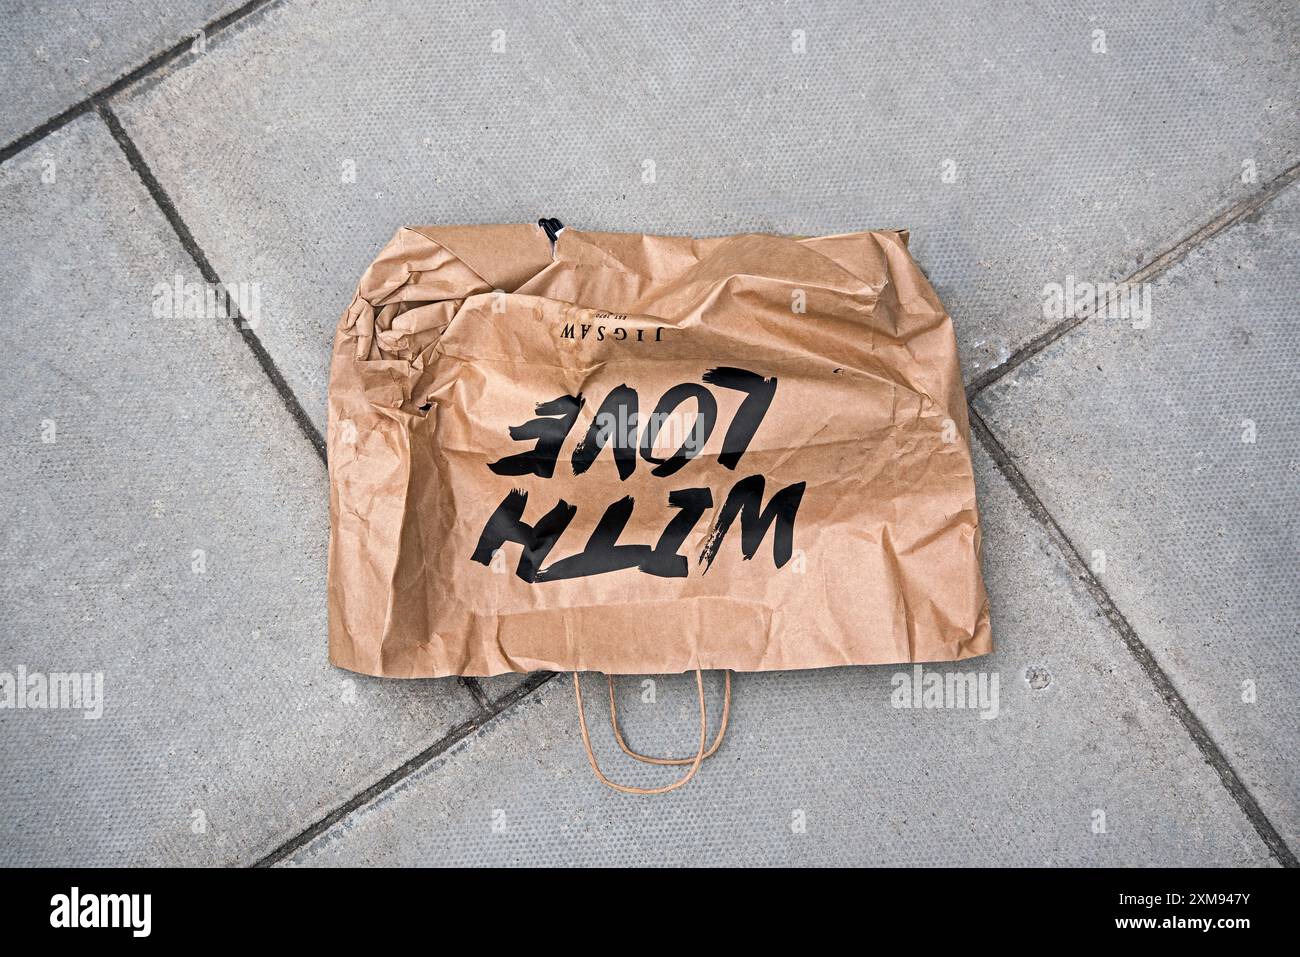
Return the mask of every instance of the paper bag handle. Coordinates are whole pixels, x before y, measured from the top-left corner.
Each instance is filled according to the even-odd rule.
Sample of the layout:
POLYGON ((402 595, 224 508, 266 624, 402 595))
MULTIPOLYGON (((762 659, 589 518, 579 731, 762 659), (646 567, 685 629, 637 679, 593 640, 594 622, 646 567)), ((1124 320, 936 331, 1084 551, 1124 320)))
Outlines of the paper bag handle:
MULTIPOLYGON (((616 741, 625 754, 637 760, 645 763, 666 766, 679 766, 691 764, 692 758, 675 759, 663 758, 642 755, 634 751, 625 743, 618 720, 613 675, 607 675, 611 721, 616 741)), ((704 760, 710 757, 719 749, 728 726, 731 697, 731 671, 724 670, 725 684, 723 710, 719 729, 713 743, 703 755, 704 760)))
MULTIPOLYGON (((730 673, 727 672, 723 722, 713 746, 706 751, 707 729, 707 715, 702 675, 702 671, 696 668, 696 677, 700 714, 700 738, 697 753, 692 759, 665 759, 643 756, 631 751, 623 741, 617 724, 616 713, 611 709, 611 717, 617 738, 624 751, 636 759, 655 764, 690 765, 689 770, 679 779, 667 785, 654 788, 644 788, 622 785, 612 781, 601 771, 591 745, 582 698, 580 673, 574 671, 573 677, 580 729, 588 761, 597 779, 610 788, 625 793, 647 795, 667 793, 682 787, 692 779, 705 757, 713 754, 720 744, 725 731, 730 702, 730 673)), ((613 685, 611 677, 609 681, 610 696, 613 703, 613 685)))

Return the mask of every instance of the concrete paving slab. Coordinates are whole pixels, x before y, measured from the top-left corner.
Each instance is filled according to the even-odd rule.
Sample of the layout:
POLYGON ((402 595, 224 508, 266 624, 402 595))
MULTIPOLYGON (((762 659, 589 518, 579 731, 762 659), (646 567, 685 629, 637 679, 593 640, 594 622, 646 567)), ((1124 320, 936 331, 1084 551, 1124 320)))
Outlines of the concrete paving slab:
POLYGON ((1161 277, 1150 290, 1152 316, 1149 329, 1126 319, 1093 318, 979 395, 978 408, 1142 640, 1149 647, 1291 848, 1300 850, 1300 719, 1295 692, 1300 680, 1300 418, 1300 186, 1292 186, 1258 213, 1220 234, 1161 277))
POLYGON ((5 0, 0 5, 0 88, 6 91, 5 111, 0 116, 0 144, 8 143, 35 128, 184 39, 197 40, 199 50, 204 40, 198 33, 208 23, 238 8, 243 0, 134 0, 130 4, 108 0, 80 0, 76 4, 23 0, 5 0))
MULTIPOLYGON (((1038 525, 979 450, 977 468, 997 653, 986 658, 933 667, 933 673, 985 677, 984 708, 900 708, 913 669, 889 667, 737 675, 731 728, 724 745, 685 789, 655 799, 616 794, 594 780, 581 748, 569 675, 557 679, 295 853, 290 864, 556 865, 1046 864, 1267 864, 1271 859, 1263 843, 1038 525)), ((630 744, 650 753, 684 755, 698 733, 692 677, 619 678, 621 713, 630 744)), ((648 784, 670 780, 669 772, 617 760, 599 675, 584 680, 595 746, 613 779, 648 784)), ((708 677, 715 724, 721 678, 708 677)))
POLYGON ((366 264, 401 223, 528 222, 546 214, 587 229, 706 234, 753 230, 809 234, 901 225, 913 229, 914 248, 956 319, 966 376, 975 376, 1051 325, 1040 309, 1043 285, 1067 275, 1120 279, 1297 161, 1300 121, 1291 104, 1300 74, 1300 8, 1287 0, 1106 0, 1083 7, 1062 1, 1036 4, 1034 15, 995 0, 965 4, 957 17, 947 3, 821 4, 798 3, 634 5, 425 4, 416 0, 364 7, 338 1, 278 4, 198 62, 145 81, 120 108, 127 126, 224 279, 263 282, 266 316, 258 333, 317 424, 323 426, 329 345, 333 328, 366 264))
POLYGON ((0 738, 0 865, 225 864, 255 861, 476 713, 471 696, 454 681, 381 682, 337 671, 326 663, 324 592, 328 520, 325 470, 228 319, 170 315, 161 288, 202 280, 97 115, 82 117, 0 167, 0 218, 6 225, 0 287, 8 309, 5 349, 0 357, 0 447, 5 463, 5 493, 0 503, 0 738), (75 685, 49 679, 56 673, 77 677, 75 685))

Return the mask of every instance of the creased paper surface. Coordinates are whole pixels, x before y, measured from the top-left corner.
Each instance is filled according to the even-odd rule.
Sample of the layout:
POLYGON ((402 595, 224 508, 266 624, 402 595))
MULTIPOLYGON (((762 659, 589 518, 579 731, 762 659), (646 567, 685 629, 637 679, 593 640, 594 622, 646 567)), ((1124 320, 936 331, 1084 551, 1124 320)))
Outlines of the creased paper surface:
POLYGON ((331 662, 354 671, 389 677, 484 675, 543 669, 665 674, 701 667, 747 671, 959 659, 992 651, 966 411, 951 320, 907 250, 907 234, 888 230, 808 239, 755 234, 705 239, 562 231, 554 244, 534 225, 402 228, 366 272, 338 328, 330 377, 328 440, 330 478, 329 632, 331 662))

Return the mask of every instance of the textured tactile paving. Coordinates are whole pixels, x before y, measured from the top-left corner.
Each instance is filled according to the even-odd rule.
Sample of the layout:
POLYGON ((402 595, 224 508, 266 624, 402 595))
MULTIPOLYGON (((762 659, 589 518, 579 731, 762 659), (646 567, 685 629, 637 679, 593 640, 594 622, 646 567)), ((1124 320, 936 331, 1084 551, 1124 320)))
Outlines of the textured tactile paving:
POLYGON ((1292 849, 1300 849, 1300 710, 1295 706, 1300 667, 1300 186, 1292 186, 1262 210, 1212 239, 1152 285, 1150 328, 1134 328, 1131 321, 1098 317, 1080 327, 979 395, 978 407, 1145 644, 1150 648, 1292 849))
POLYGON ((328 525, 325 470, 228 320, 158 316, 155 286, 201 278, 99 119, 92 114, 0 167, 0 218, 6 225, 6 254, 0 258, 0 291, 10 308, 0 365, 0 439, 6 490, 0 501, 0 675, 102 674, 102 717, 87 720, 80 709, 0 708, 0 864, 242 863, 259 858, 476 713, 471 697, 454 681, 382 682, 333 670, 325 659, 325 555, 328 525))
POLYGON ((8 142, 29 131, 121 77, 159 53, 188 38, 195 52, 204 48, 203 26, 240 6, 240 0, 133 0, 129 3, 112 0, 79 0, 75 3, 5 1, 0 4, 0 89, 5 91, 4 111, 0 114, 0 144, 8 142))

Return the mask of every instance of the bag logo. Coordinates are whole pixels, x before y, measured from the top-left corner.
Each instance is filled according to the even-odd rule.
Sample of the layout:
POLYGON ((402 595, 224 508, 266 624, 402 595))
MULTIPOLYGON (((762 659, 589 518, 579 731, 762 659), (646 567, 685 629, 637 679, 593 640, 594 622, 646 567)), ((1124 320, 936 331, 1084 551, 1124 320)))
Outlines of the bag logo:
POLYGON ((561 332, 561 339, 604 341, 608 338, 617 341, 650 342, 658 343, 662 341, 664 326, 657 326, 652 329, 642 328, 629 329, 625 324, 629 317, 625 314, 613 314, 605 312, 598 312, 593 317, 596 321, 589 323, 581 323, 569 322, 564 325, 561 332))

